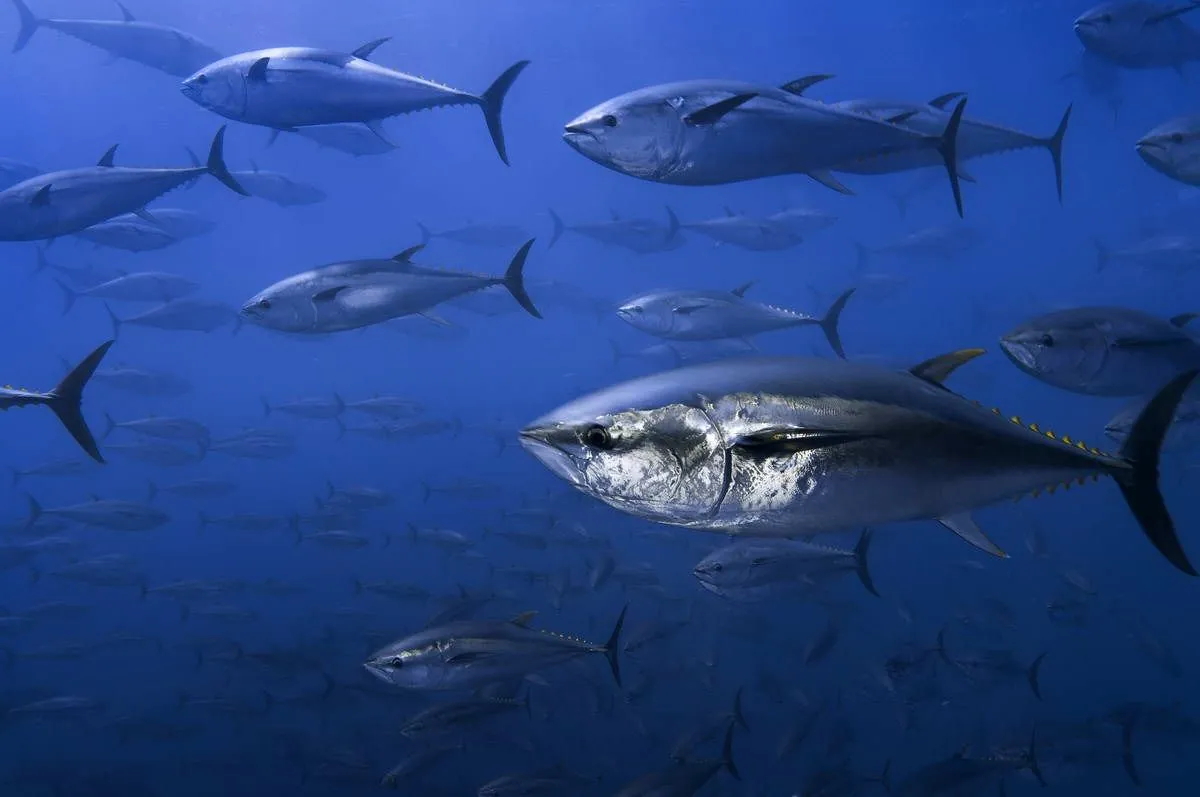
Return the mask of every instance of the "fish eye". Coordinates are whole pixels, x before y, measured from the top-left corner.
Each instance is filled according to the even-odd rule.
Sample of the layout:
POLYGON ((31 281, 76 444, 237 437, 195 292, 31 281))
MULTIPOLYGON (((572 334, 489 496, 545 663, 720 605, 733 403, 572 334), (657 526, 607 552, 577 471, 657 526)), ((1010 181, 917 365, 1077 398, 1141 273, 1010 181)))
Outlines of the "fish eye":
POLYGON ((208 77, 202 73, 195 78, 195 82, 198 84, 204 84, 208 82, 208 77))
POLYGON ((596 424, 587 428, 582 435, 582 441, 588 446, 595 449, 604 450, 612 449, 613 441, 608 429, 602 425, 596 424))
POLYGON ((1048 333, 1041 335, 1040 341, 1041 345, 1047 347, 1053 347, 1055 342, 1053 336, 1048 333))
POLYGON ((711 566, 714 572, 723 572, 723 565, 720 563, 715 563, 711 566))
POLYGON ((1097 17, 1097 21, 1104 23, 1108 23, 1112 22, 1113 17, 1110 13, 1106 13, 1097 17))
POLYGON ((1169 136, 1170 141, 1174 143, 1179 144, 1183 143, 1184 137, 1182 133, 1176 132, 1169 136))
POLYGON ((255 305, 260 308, 265 310, 270 308, 271 304, 269 300, 264 298, 260 300, 255 305))
POLYGON ((618 120, 616 116, 611 114, 607 114, 602 118, 602 122, 605 126, 610 128, 618 126, 618 120))

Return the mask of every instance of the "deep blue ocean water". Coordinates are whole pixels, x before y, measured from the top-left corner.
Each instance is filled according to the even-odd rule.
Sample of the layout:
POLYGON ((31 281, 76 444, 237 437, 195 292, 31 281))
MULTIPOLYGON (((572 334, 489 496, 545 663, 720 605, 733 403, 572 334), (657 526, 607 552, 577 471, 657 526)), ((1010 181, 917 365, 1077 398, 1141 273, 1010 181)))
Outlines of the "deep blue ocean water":
MULTIPOLYGON (((1088 2, 982 3, 695 2, 259 2, 129 2, 136 17, 188 31, 225 54, 292 44, 346 51, 388 35, 374 62, 476 92, 517 59, 531 60, 503 108, 511 167, 499 162, 477 108, 445 108, 384 121, 395 152, 358 158, 246 124, 229 123, 225 154, 230 168, 274 170, 322 189, 324 201, 292 208, 235 195, 206 178, 149 206, 190 208, 215 222, 212 233, 139 254, 75 239, 3 244, 0 303, 5 349, 1 379, 43 390, 114 331, 101 300, 81 297, 66 314, 52 270, 35 270, 38 248, 52 265, 177 273, 201 285, 195 296, 237 307, 284 276, 337 260, 390 256, 421 241, 418 222, 435 231, 481 222, 516 224, 538 239, 525 268, 530 293, 546 318, 534 321, 496 288, 495 316, 452 305, 437 309, 454 339, 426 340, 383 328, 298 339, 243 325, 202 333, 123 325, 103 365, 173 373, 191 385, 183 395, 152 396, 93 382, 83 398, 90 427, 162 415, 197 420, 217 438, 264 426, 295 441, 291 455, 264 460, 209 452, 194 465, 150 465, 106 446, 147 439, 121 427, 99 441, 107 462, 67 476, 20 475, 5 483, 0 565, 0 787, 6 795, 378 794, 384 774, 425 745, 400 733, 406 719, 444 696, 387 690, 361 668, 371 650, 414 631, 460 592, 493 597, 479 615, 498 619, 536 610, 535 626, 602 643, 627 604, 626 633, 660 630, 663 636, 623 655, 620 690, 601 661, 586 659, 521 683, 530 707, 438 740, 463 746, 400 792, 465 796, 505 773, 570 778, 539 794, 614 794, 641 774, 670 767, 678 738, 729 708, 740 689, 746 722, 734 739, 740 781, 718 772, 702 794, 884 794, 874 779, 890 761, 890 783, 960 751, 977 756, 1025 744, 1033 728, 1094 729, 1100 739, 1074 762, 1047 754, 1045 791, 1025 770, 927 794, 1191 794, 1196 726, 1133 734, 1141 790, 1131 782, 1115 710, 1129 702, 1195 712, 1194 587, 1146 543, 1111 482, 980 511, 977 520, 1012 558, 990 560, 930 521, 878 529, 871 553, 878 600, 851 577, 814 591, 741 606, 701 590, 690 570, 724 538, 629 518, 572 491, 519 448, 521 426, 575 396, 668 365, 612 355, 656 344, 612 312, 627 297, 656 288, 730 290, 752 279, 757 300, 816 314, 858 278, 855 244, 878 248, 924 226, 965 224, 981 233, 981 244, 946 258, 872 256, 870 271, 901 278, 895 292, 852 298, 841 323, 848 355, 901 367, 947 351, 980 345, 990 353, 953 377, 958 393, 1096 443, 1124 400, 1070 394, 1029 379, 999 353, 997 337, 1028 316, 1061 306, 1118 304, 1166 316, 1197 309, 1195 273, 1116 267, 1097 272, 1094 239, 1119 248, 1156 231, 1191 234, 1197 207, 1183 186, 1145 168, 1132 144, 1151 127, 1195 108, 1198 69, 1119 72, 1120 112, 1069 77, 1084 51, 1070 26, 1088 2), (605 99, 645 85, 710 76, 773 85, 816 72, 837 75, 809 92, 817 100, 888 96, 921 102, 952 90, 969 93, 969 114, 1046 136, 1073 102, 1060 206, 1048 155, 1028 150, 972 161, 960 223, 941 172, 846 178, 857 195, 843 197, 798 174, 706 188, 650 184, 596 166, 561 142, 563 123, 605 99), (784 252, 749 252, 692 234, 675 250, 642 256, 567 233, 550 249, 550 208, 569 225, 630 216, 665 221, 667 206, 683 221, 810 207, 838 220, 784 252), (276 406, 300 398, 352 402, 379 395, 409 398, 446 428, 414 438, 367 436, 373 418, 347 409, 336 420, 299 417, 276 406), (146 502, 150 483, 167 521, 148 532, 79 525, 29 529, 30 498, 49 510, 99 498, 146 502), (905 651, 931 652, 942 630, 948 652, 1008 650, 1022 671, 990 684, 939 659, 915 681, 887 677, 885 663, 905 651), (376 487, 392 499, 385 507, 314 517, 331 488, 376 487), (66 577, 110 554, 128 558, 118 586, 66 577), (171 494, 162 486, 198 478, 232 482, 234 492, 202 499, 171 494), (253 531, 200 521, 249 513, 277 518, 275 528, 253 531), (455 551, 424 542, 409 529, 456 529, 469 543, 455 551), (361 587, 380 581, 410 585, 429 597, 398 601, 361 587), (831 625, 839 635, 832 651, 812 662, 812 643, 831 625), (840 765, 849 781, 820 792, 814 775, 840 765), (1044 651, 1038 700, 1022 670, 1044 651), (158 587, 200 581, 207 593, 173 596, 158 587), (607 556, 618 574, 595 588, 590 577, 607 556), (545 542, 516 545, 504 531, 537 533, 545 542), (583 529, 603 547, 564 544, 583 529), (342 547, 307 534, 348 531, 342 547), (40 710, 29 706, 67 696, 76 703, 40 710), (1048 554, 1030 552, 1030 535, 1044 538, 1048 554), (1047 606, 1071 601, 1072 622, 1047 606)), ((46 28, 19 53, 2 55, 0 155, 54 170, 93 164, 115 143, 119 165, 185 166, 225 120, 182 96, 177 79, 46 28)), ((82 454, 49 411, 32 406, 5 414, 2 464, 19 472, 82 454)), ((437 266, 499 274, 516 247, 475 247, 435 238, 420 257, 437 266)), ((1164 462, 1163 489, 1186 548, 1199 515, 1187 452, 1164 462)), ((800 328, 756 337, 762 353, 831 356, 818 331, 800 328)), ((119 20, 119 9, 98 0, 30 0, 38 17, 119 20)), ((687 757, 718 757, 721 733, 687 757)), ((111 301, 122 319, 152 305, 111 301)), ((2 10, 0 41, 19 28, 2 10)), ((847 549, 854 536, 820 540, 847 549)))

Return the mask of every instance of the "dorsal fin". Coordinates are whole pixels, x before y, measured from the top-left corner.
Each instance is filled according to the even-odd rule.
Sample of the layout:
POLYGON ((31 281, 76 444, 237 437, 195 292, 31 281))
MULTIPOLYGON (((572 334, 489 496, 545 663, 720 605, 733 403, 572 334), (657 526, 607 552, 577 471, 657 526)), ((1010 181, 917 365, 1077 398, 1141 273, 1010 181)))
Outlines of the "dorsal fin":
POLYGON ((47 184, 37 191, 30 201, 31 206, 36 207, 43 207, 48 205, 50 201, 50 196, 51 184, 47 184))
POLYGON ((373 51, 386 42, 390 41, 390 36, 371 41, 363 45, 352 51, 352 55, 357 58, 364 60, 368 60, 373 51))
POLYGON ((1169 320, 1172 325, 1177 327, 1181 327, 1185 326, 1193 320, 1200 316, 1200 313, 1184 313, 1171 317, 1169 320))
POLYGON ((115 153, 119 145, 115 144, 102 155, 102 156, 97 165, 101 167, 106 167, 110 168, 114 166, 114 159, 115 153))
POLYGON ((966 95, 962 92, 950 92, 934 98, 928 102, 929 105, 944 110, 946 105, 959 98, 966 95))
POLYGON ((732 294, 740 298, 744 298, 746 292, 756 283, 753 279, 739 286, 731 291, 732 294))
POLYGON ((406 249, 391 258, 394 262, 407 264, 411 262, 411 258, 416 254, 425 248, 425 244, 419 244, 406 249))
POLYGON ((727 217, 734 217, 738 215, 728 206, 724 206, 723 209, 727 217))
POLYGON ((955 351, 929 359, 909 369, 912 374, 923 380, 939 386, 943 386, 943 382, 958 368, 968 362, 984 354, 986 350, 981 348, 974 348, 955 351))
POLYGON ((523 628, 528 628, 533 619, 535 618, 538 612, 536 611, 529 611, 518 614, 509 621, 513 624, 523 628))
POLYGON ((266 81, 267 70, 269 63, 269 57, 264 57, 255 61, 250 67, 247 73, 247 79, 253 81, 266 81))
POLYGON ((118 0, 115 1, 122 14, 124 22, 132 22, 136 21, 134 15, 118 0))
POLYGON ((814 74, 790 81, 780 86, 782 90, 791 94, 799 96, 804 94, 808 89, 817 84, 833 78, 833 74, 814 74))

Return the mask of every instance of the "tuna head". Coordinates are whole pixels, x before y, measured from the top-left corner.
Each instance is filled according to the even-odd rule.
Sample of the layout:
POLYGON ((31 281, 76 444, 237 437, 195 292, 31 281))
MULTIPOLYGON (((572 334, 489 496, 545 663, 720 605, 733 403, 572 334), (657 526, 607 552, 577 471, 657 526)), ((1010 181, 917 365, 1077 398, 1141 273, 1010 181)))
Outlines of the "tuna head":
POLYGON ((1074 27, 1077 36, 1087 49, 1106 55, 1113 47, 1120 47, 1121 43, 1136 39, 1143 34, 1147 16, 1142 3, 1130 2, 1109 2, 1090 9, 1075 20, 1074 27))
POLYGON ((755 542, 741 542, 723 547, 709 554, 694 567, 693 574, 705 589, 719 593, 726 590, 755 586, 754 570, 767 561, 763 546, 755 542))
POLYGON ((634 298, 617 308, 617 315, 625 322, 642 332, 656 336, 665 336, 674 329, 676 320, 675 303, 670 295, 665 293, 651 293, 634 298))
POLYGON ((637 379, 569 403, 534 422, 520 433, 521 445, 551 471, 581 491, 620 510, 639 517, 676 525, 700 525, 719 508, 727 480, 728 459, 720 430, 699 403, 699 398, 655 396, 656 390, 643 391, 637 379))
POLYGON ((1000 339, 1001 348, 1013 363, 1024 372, 1056 387, 1076 392, 1089 392, 1088 387, 1101 375, 1108 356, 1108 332, 1096 319, 1085 314, 1072 314, 1068 312, 1048 314, 1032 320, 1018 327, 1000 339))
POLYGON ((238 120, 244 116, 247 104, 246 73, 240 60, 241 56, 234 56, 209 64, 182 82, 181 90, 186 97, 203 107, 228 118, 238 120))
POLYGON ((276 283, 253 297, 240 308, 240 318, 262 327, 278 331, 296 333, 314 331, 319 319, 318 304, 311 290, 307 290, 293 278, 276 283))
POLYGON ((1200 184, 1200 115, 1188 115, 1170 121, 1153 129, 1139 140, 1136 145, 1137 152, 1150 167, 1171 178, 1194 185, 1200 184))
POLYGON ((563 138, 567 144, 592 161, 618 172, 647 180, 664 180, 680 165, 689 131, 683 119, 682 103, 655 91, 644 89, 609 100, 583 113, 565 126, 563 138))

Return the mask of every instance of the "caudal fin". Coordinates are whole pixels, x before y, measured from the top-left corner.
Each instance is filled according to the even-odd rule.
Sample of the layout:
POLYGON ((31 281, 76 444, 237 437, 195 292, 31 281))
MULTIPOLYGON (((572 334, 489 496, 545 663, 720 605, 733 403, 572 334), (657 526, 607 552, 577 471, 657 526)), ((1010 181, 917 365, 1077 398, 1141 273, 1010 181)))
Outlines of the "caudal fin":
POLYGON ((1178 569, 1190 575, 1199 575, 1190 562, 1180 542, 1159 488, 1159 463, 1162 444, 1179 404, 1200 370, 1191 370, 1176 376, 1149 401, 1134 422, 1130 432, 1120 450, 1120 455, 1131 467, 1114 474, 1123 495, 1144 533, 1159 551, 1178 569))
POLYGON ((23 0, 12 0, 20 18, 20 27, 11 52, 18 52, 24 48, 41 24, 41 20, 34 15, 23 0))
POLYGON ((860 580, 868 591, 876 597, 881 597, 875 586, 870 572, 868 556, 874 530, 868 528, 863 530, 862 534, 854 549, 854 557, 856 572, 860 580))
POLYGON ((1047 653, 1043 652, 1032 663, 1028 669, 1027 674, 1027 679, 1032 691, 1039 701, 1043 699, 1041 692, 1040 679, 1040 670, 1047 653))
POLYGON ((963 217, 963 208, 959 176, 957 139, 962 117, 968 100, 964 98, 957 105, 943 133, 938 146, 938 151, 942 156, 950 181, 957 212, 959 216, 963 217))
POLYGON ((1044 144, 1052 157, 1055 174, 1057 195, 1061 204, 1063 195, 1063 168, 1062 161, 1063 143, 1072 111, 1072 105, 1068 105, 1054 134, 1049 138, 1045 140, 1044 144))
POLYGON ((529 239, 518 251, 514 256, 503 278, 503 284, 521 306, 533 317, 541 319, 543 317, 532 302, 525 289, 523 275, 523 270, 528 254, 536 239, 529 239))
POLYGON ((62 281, 55 278, 55 282, 59 287, 63 295, 63 305, 62 314, 65 315, 72 309, 76 300, 80 296, 79 292, 75 290, 62 281))
POLYGON ((420 244, 422 247, 427 246, 433 236, 429 229, 424 224, 417 222, 421 237, 420 244))
POLYGON ((548 212, 551 217, 553 227, 550 241, 547 248, 552 248, 562 235, 566 228, 561 219, 552 208, 548 212))
POLYGON ((615 624, 612 632, 604 648, 604 652, 607 659, 614 679, 618 687, 622 686, 619 663, 620 637, 628 607, 627 604, 622 610, 615 624))
POLYGON ((82 415, 81 406, 83 389, 114 341, 110 340, 99 346, 73 369, 49 394, 48 405, 75 440, 94 460, 103 463, 104 460, 99 451, 95 440, 82 415))
POLYGON ((220 181, 231 190, 243 196, 249 196, 248 192, 238 183, 228 169, 224 159, 224 139, 226 128, 224 124, 216 133, 212 142, 205 167, 208 173, 220 181))
POLYGON ((530 61, 522 60, 512 65, 499 76, 479 98, 488 128, 497 152, 505 165, 509 165, 501 119, 502 106, 507 93, 521 72, 529 65, 530 61))
POLYGON ((843 293, 836 299, 822 319, 818 322, 830 345, 839 358, 845 359, 846 357, 840 336, 839 325, 841 314, 848 300, 854 293, 856 289, 852 288, 843 293))

